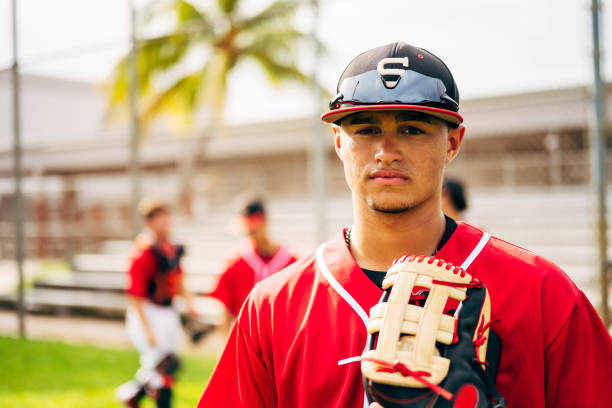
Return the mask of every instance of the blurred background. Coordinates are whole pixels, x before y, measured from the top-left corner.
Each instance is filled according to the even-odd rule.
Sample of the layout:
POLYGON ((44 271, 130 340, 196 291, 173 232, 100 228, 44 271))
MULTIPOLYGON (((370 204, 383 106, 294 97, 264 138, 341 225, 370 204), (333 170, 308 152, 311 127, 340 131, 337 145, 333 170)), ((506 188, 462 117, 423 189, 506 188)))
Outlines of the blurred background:
MULTIPOLYGON (((0 0, 0 337, 0 356, 26 375, 36 370, 61 373, 45 380, 47 387, 27 386, 8 370, 0 372, 0 406, 80 406, 86 397, 89 406, 113 406, 112 389, 138 366, 123 330, 125 272, 130 241, 141 227, 134 208, 141 196, 163 197, 174 208, 174 239, 188 248, 184 266, 191 289, 200 294, 200 310, 211 327, 219 322, 219 307, 205 297, 222 268, 223 256, 240 240, 228 227, 235 215, 229 203, 242 190, 257 191, 267 199, 272 236, 304 256, 331 233, 351 222, 351 202, 339 160, 334 153, 329 130, 318 120, 348 60, 371 47, 400 40, 428 49, 446 61, 458 84, 467 132, 461 154, 447 172, 465 183, 469 205, 463 218, 500 237, 544 255, 561 266, 607 319, 602 302, 601 271, 606 265, 606 224, 597 217, 607 196, 605 178, 612 168, 609 148, 612 132, 602 125, 604 149, 590 150, 595 127, 591 2, 587 1, 515 0, 431 0, 426 2, 346 0, 202 0, 198 1, 142 0, 17 0, 15 32, 11 0, 0 0), (124 367, 125 376, 114 372, 89 378, 69 374, 88 365, 124 367), (81 353, 80 363, 62 361, 56 365, 36 367, 38 357, 56 352, 68 357, 81 353), (21 171, 15 171, 15 131, 20 135, 21 171), (36 340, 26 344, 13 339, 20 334, 36 340), (599 176, 592 157, 604 158, 599 176), (25 287, 22 298, 18 289, 21 271, 25 287), (21 174, 21 199, 14 179, 21 174), (60 402, 50 405, 52 391, 60 402)), ((194 406, 224 340, 212 333, 199 346, 188 346, 189 362, 178 406, 194 406)), ((612 79, 612 55, 606 41, 612 32, 609 1, 601 1, 602 77, 612 79)), ((600 124, 612 115, 612 107, 602 112, 600 124)), ((601 100, 612 92, 612 86, 604 85, 601 100)))

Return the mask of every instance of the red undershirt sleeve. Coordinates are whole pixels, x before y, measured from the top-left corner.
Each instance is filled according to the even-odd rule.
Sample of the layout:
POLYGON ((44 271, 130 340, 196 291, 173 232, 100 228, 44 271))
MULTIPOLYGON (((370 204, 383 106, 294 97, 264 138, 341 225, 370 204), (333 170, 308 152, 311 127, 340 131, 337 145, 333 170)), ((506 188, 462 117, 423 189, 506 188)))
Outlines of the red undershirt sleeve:
POLYGON ((241 315, 233 328, 226 347, 198 404, 198 408, 219 407, 226 407, 273 408, 278 406, 274 385, 270 375, 250 337, 250 331, 245 329, 243 325, 249 325, 248 320, 241 315))
POLYGON ((588 300, 583 293, 579 292, 575 303, 565 323, 545 351, 546 383, 546 407, 553 408, 587 407, 598 408, 609 407, 612 400, 612 340, 597 314, 588 300))

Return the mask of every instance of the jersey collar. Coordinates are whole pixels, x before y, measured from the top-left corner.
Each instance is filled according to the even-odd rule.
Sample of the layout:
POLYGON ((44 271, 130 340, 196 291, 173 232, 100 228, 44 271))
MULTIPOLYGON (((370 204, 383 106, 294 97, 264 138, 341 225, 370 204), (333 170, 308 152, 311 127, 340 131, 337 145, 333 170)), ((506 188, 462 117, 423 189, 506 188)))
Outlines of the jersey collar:
MULTIPOLYGON (((317 267, 327 281, 342 298, 349 303, 365 323, 367 323, 369 310, 379 301, 383 291, 372 282, 357 264, 348 248, 344 239, 344 230, 343 228, 317 249, 316 256, 317 267)), ((489 240, 489 235, 466 223, 459 222, 457 228, 445 245, 437 252, 436 257, 466 269, 470 266, 487 245, 489 240)))

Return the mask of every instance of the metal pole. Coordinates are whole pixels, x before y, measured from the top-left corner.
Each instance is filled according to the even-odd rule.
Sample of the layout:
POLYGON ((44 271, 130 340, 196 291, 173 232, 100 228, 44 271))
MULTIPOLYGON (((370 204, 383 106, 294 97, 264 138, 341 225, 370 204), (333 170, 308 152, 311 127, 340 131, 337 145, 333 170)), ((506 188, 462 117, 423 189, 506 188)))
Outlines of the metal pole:
POLYGON ((12 43, 13 61, 11 69, 12 96, 13 114, 13 129, 14 143, 13 147, 14 165, 14 194, 15 212, 14 217, 15 221, 16 241, 16 263, 19 282, 18 287, 18 298, 17 307, 19 334, 21 338, 25 338, 25 316, 24 293, 24 279, 23 272, 24 250, 22 182, 22 160, 21 137, 20 114, 20 90, 18 57, 17 22, 17 0, 12 0, 12 43))
POLYGON ((592 93, 593 99, 592 120, 590 132, 591 142, 592 182, 596 195, 597 237, 598 261, 598 268, 600 279, 602 320, 607 328, 610 324, 610 311, 608 305, 608 291, 609 285, 607 248, 608 244, 607 235, 606 181, 607 171, 606 137, 605 132, 606 128, 605 109, 605 89, 602 78, 601 67, 601 55, 600 32, 601 27, 600 10, 601 6, 599 0, 592 0, 591 5, 592 34, 593 48, 593 88, 592 93))
POLYGON ((320 87, 318 83, 318 71, 322 50, 319 42, 317 38, 317 32, 319 12, 319 7, 318 0, 312 0, 313 22, 312 30, 314 54, 314 63, 312 77, 313 96, 315 104, 313 117, 310 162, 310 182, 314 208, 315 226, 315 239, 317 243, 322 242, 326 239, 327 214, 326 201, 326 143, 320 119, 320 106, 322 95, 320 87))
POLYGON ((131 46, 128 58, 129 92, 130 139, 130 161, 129 166, 131 189, 132 235, 135 237, 139 232, 141 228, 141 218, 138 209, 138 204, 141 198, 140 152, 140 127, 138 103, 138 48, 136 29, 136 10, 134 4, 134 0, 130 0, 129 3, 130 12, 131 46))

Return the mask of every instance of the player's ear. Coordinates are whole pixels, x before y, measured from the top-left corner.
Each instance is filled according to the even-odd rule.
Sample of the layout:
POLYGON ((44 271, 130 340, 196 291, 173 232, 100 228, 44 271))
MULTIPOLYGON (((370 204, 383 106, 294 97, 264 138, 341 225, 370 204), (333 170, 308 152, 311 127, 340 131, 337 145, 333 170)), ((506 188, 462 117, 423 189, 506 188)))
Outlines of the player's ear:
POLYGON ((342 135, 342 131, 340 126, 336 124, 332 124, 331 126, 332 132, 334 136, 334 146, 337 156, 342 160, 341 150, 342 146, 342 142, 341 137, 342 135))
POLYGON ((460 125, 455 128, 449 127, 448 130, 447 146, 446 159, 446 164, 450 163, 457 155, 459 152, 466 129, 464 125, 460 125))

